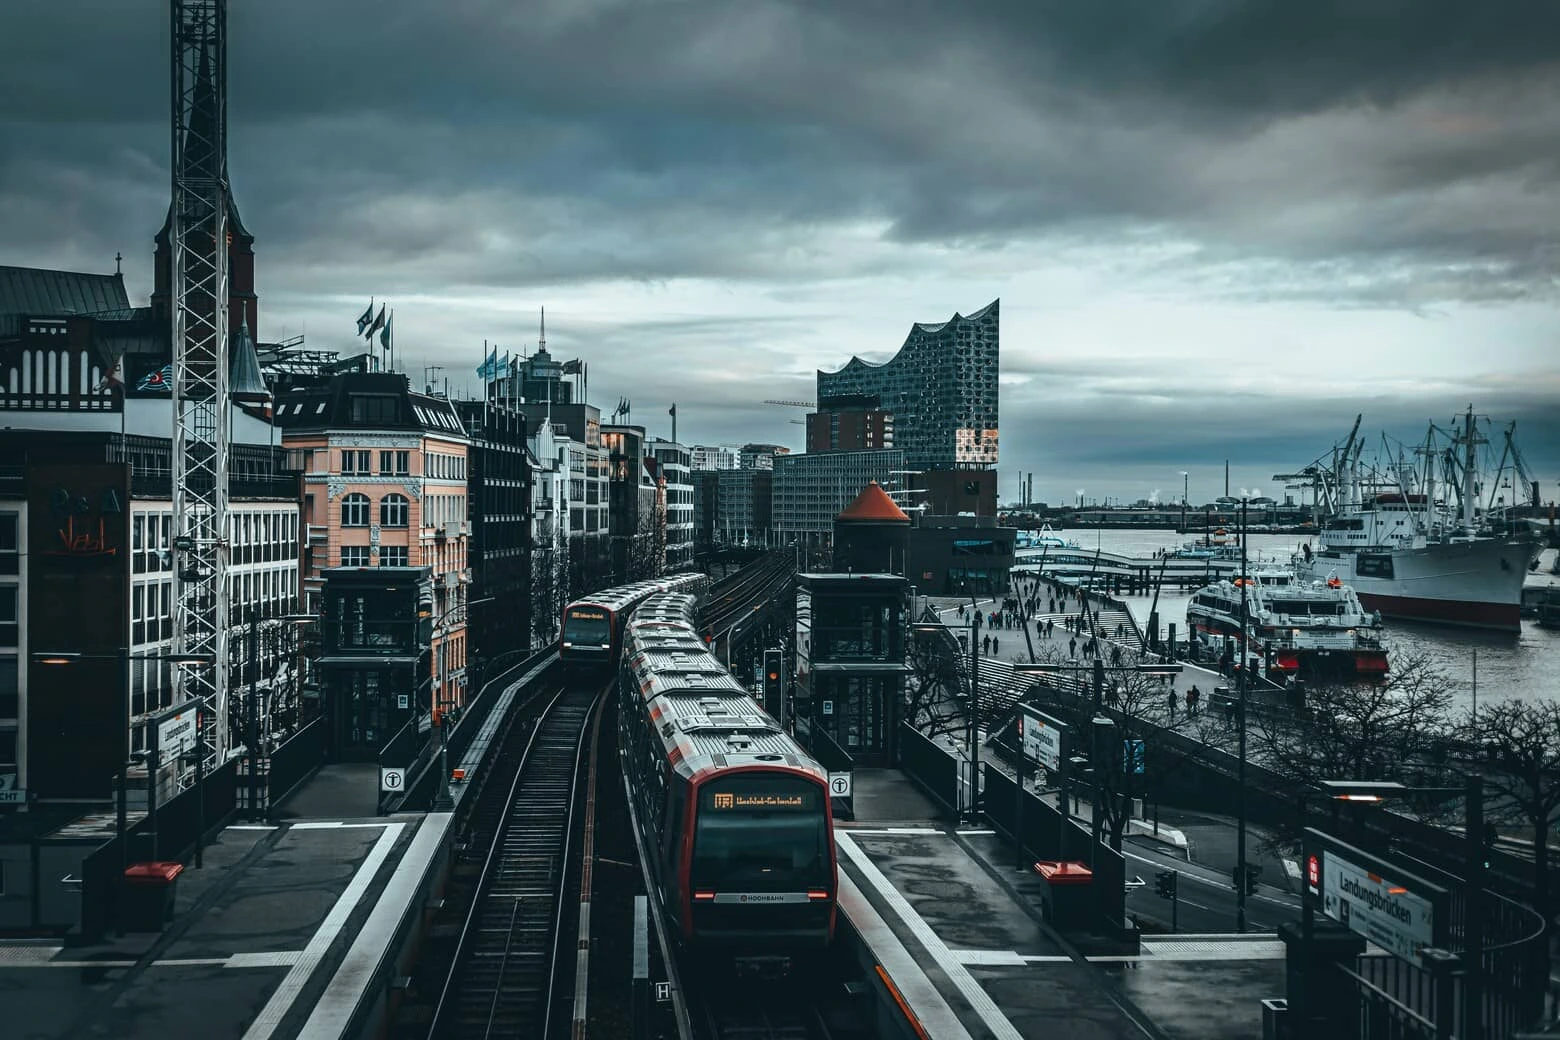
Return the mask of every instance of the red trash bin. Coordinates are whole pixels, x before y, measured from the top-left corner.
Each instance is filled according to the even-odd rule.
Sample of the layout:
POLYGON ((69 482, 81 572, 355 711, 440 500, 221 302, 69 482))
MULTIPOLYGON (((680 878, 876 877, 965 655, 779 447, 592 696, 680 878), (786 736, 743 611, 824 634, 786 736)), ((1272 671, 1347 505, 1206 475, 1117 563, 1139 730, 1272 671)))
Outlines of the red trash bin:
POLYGON ((174 914, 177 879, 184 869, 181 863, 174 861, 151 861, 133 864, 126 868, 122 881, 120 904, 120 923, 124 931, 141 932, 160 932, 174 914))
POLYGON ((1042 910, 1046 921, 1061 931, 1087 926, 1093 909, 1092 898, 1092 870, 1083 863, 1075 861, 1036 861, 1033 869, 1045 882, 1042 910))

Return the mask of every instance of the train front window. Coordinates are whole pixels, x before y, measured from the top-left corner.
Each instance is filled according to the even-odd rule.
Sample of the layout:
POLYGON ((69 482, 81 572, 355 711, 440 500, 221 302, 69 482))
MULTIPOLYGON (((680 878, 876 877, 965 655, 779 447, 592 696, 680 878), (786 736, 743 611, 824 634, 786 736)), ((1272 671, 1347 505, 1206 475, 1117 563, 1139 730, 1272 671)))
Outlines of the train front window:
POLYGON ((606 613, 598 609, 584 610, 576 609, 570 611, 566 619, 564 640, 576 645, 606 645, 610 638, 610 626, 606 613))
POLYGON ((791 777, 748 774, 706 784, 701 794, 695 832, 691 879, 694 886, 719 890, 796 891, 830 885, 829 835, 819 786, 791 777))

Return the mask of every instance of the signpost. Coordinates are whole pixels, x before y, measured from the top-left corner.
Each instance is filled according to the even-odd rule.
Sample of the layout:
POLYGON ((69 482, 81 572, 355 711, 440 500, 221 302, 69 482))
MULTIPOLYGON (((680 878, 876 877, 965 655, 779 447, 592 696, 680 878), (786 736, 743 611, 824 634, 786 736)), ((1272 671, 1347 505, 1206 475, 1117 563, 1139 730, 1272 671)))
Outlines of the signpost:
POLYGON ((1063 738, 1066 728, 1066 724, 1025 705, 1021 710, 1022 714, 1021 728, 1023 752, 1025 758, 1039 763, 1052 772, 1060 771, 1063 738))
POLYGON ((1307 897, 1319 901, 1321 912, 1398 958, 1418 965, 1420 951, 1427 947, 1446 947, 1449 924, 1449 895, 1446 889, 1417 877, 1387 861, 1347 845, 1311 828, 1306 831, 1305 877, 1307 897))
POLYGON ((185 755, 195 747, 198 735, 197 701, 189 701, 156 720, 156 744, 159 755, 164 760, 185 755))

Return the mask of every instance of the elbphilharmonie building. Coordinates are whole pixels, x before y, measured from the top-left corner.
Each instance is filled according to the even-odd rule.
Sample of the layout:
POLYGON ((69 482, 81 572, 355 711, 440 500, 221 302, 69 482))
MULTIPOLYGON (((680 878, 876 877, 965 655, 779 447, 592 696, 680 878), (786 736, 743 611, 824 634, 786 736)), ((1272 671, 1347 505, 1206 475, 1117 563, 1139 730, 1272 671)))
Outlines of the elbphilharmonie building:
POLYGON ((995 466, 998 454, 999 301, 995 301, 967 317, 956 313, 943 324, 915 323, 902 347, 890 361, 875 365, 854 357, 838 372, 817 371, 817 392, 821 409, 830 398, 862 394, 878 396, 881 408, 894 416, 894 447, 904 452, 907 469, 922 470, 995 466))

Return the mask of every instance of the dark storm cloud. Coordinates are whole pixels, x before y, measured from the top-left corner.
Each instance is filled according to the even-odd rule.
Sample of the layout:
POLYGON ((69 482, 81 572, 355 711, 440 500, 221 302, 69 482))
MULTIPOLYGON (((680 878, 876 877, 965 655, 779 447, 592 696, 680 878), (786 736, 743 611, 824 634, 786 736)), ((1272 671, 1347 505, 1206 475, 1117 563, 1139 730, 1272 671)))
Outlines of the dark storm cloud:
MULTIPOLYGON (((248 221, 301 284, 346 288, 356 280, 516 287, 594 278, 783 280, 878 273, 880 260, 846 250, 797 254, 828 230, 857 220, 886 226, 899 241, 990 245, 1038 235, 1125 243, 1142 232, 1196 246, 1174 269, 1187 288, 1242 299, 1312 299, 1399 306, 1554 295, 1556 152, 1560 5, 1536 2, 1127 3, 997 2, 628 3, 624 2, 304 3, 234 3, 230 17, 233 178, 248 221)), ((6 38, 24 40, 0 70, 0 205, 8 260, 43 247, 105 254, 156 227, 161 211, 116 218, 59 204, 72 185, 138 205, 165 184, 166 18, 161 5, 67 1, 8 6, 0 16, 6 38)))

